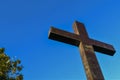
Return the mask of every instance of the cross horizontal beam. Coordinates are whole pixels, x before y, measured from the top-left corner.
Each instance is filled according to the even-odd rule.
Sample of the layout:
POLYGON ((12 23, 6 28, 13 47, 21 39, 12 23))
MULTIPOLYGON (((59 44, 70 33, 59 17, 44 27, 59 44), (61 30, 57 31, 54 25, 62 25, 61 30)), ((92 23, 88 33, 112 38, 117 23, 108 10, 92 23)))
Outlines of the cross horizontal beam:
POLYGON ((62 30, 52 27, 51 27, 49 31, 49 37, 48 35, 49 39, 51 39, 56 40, 62 42, 76 46, 79 46, 80 42, 81 41, 82 41, 80 37, 77 35, 73 33, 72 33, 62 30))
POLYGON ((89 39, 91 40, 91 44, 92 44, 95 51, 103 53, 109 55, 113 56, 115 52, 115 50, 113 46, 109 44, 107 44, 103 42, 97 41, 98 40, 89 39))
POLYGON ((92 45, 93 45, 94 50, 98 52, 101 52, 105 54, 113 56, 115 52, 115 50, 112 45, 101 42, 93 39, 87 38, 89 39, 84 40, 83 36, 72 33, 62 30, 52 27, 51 26, 49 33, 49 39, 51 39, 66 43, 72 45, 79 47, 80 42, 86 43, 92 45))

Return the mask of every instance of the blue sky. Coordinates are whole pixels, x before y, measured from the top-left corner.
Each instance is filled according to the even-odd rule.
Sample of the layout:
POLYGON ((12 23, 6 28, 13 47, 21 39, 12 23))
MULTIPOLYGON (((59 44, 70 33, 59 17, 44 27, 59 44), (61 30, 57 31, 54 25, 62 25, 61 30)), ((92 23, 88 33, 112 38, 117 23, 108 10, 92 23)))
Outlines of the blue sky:
POLYGON ((75 20, 77 20, 84 23, 88 32, 90 37, 94 39, 108 43, 113 45, 116 50, 116 52, 114 56, 110 56, 106 55, 96 52, 97 58, 101 67, 104 76, 106 80, 119 80, 120 78, 120 60, 119 56, 120 48, 119 43, 120 45, 120 36, 119 38, 120 32, 120 21, 120 1, 118 0, 0 0, 0 47, 5 47, 6 49, 6 53, 12 57, 16 56, 17 58, 21 59, 22 63, 24 66, 24 68, 22 72, 24 76, 24 80, 86 80, 86 76, 84 70, 80 56, 79 51, 77 47, 66 44, 51 40, 48 39, 48 33, 50 26, 54 26, 61 29, 66 30, 70 32, 73 32, 72 25, 75 20))

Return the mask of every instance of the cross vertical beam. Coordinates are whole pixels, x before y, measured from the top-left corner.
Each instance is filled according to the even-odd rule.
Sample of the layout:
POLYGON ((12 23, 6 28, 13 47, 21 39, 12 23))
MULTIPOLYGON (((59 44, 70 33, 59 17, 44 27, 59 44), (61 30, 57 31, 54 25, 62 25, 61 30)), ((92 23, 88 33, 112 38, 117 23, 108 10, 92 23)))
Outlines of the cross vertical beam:
POLYGON ((94 55, 94 50, 92 46, 90 45, 85 44, 81 42, 79 47, 82 60, 86 74, 87 78, 87 80, 104 80, 104 78, 101 70, 99 65, 95 54, 94 55))
POLYGON ((98 62, 96 56, 94 52, 95 51, 101 52, 108 55, 113 56, 115 52, 115 50, 112 45, 104 43, 105 42, 101 42, 90 38, 89 37, 86 30, 84 26, 85 25, 77 21, 75 21, 73 25, 74 33, 72 33, 62 30, 52 27, 51 28, 49 32, 49 39, 57 40, 58 41, 73 45, 79 47, 81 56, 82 58, 82 62, 83 62, 86 74, 88 80, 104 80, 104 78, 98 62))
MULTIPOLYGON (((102 72, 98 63, 98 61, 94 52, 94 50, 93 46, 89 44, 91 42, 87 41, 86 42, 82 43, 84 42, 80 42, 79 49, 80 49, 80 53, 84 67, 86 73, 87 79, 88 80, 104 80, 104 78, 102 72)), ((84 24, 77 22, 76 21, 73 25, 74 33, 80 35, 82 35, 82 39, 85 40, 87 40, 89 38, 86 30, 84 26, 84 24)))

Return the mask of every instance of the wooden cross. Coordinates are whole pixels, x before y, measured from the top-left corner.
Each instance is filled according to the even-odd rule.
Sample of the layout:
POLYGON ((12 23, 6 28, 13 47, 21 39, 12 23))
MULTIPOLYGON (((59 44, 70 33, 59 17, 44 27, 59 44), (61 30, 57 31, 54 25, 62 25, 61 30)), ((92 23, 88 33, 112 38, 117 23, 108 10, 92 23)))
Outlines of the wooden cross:
POLYGON ((101 42, 90 38, 89 37, 86 30, 84 26, 85 25, 77 21, 75 21, 73 25, 74 33, 72 33, 62 30, 52 27, 50 29, 49 34, 49 38, 55 40, 66 43, 79 47, 81 56, 82 57, 82 61, 84 65, 85 73, 86 71, 87 80, 104 80, 104 78, 98 62, 95 53, 94 55, 94 51, 101 52, 108 55, 113 56, 115 52, 115 50, 112 45, 101 42))

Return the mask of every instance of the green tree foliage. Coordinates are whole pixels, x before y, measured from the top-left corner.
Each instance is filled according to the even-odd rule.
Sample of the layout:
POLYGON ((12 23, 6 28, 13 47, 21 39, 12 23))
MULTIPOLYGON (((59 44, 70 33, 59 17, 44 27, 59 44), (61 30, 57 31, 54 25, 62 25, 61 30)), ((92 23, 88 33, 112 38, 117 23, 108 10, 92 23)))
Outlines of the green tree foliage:
POLYGON ((0 80, 23 80, 23 74, 22 76, 21 71, 23 67, 21 64, 21 61, 18 59, 14 60, 16 59, 11 59, 9 56, 4 53, 4 48, 0 48, 0 80))

